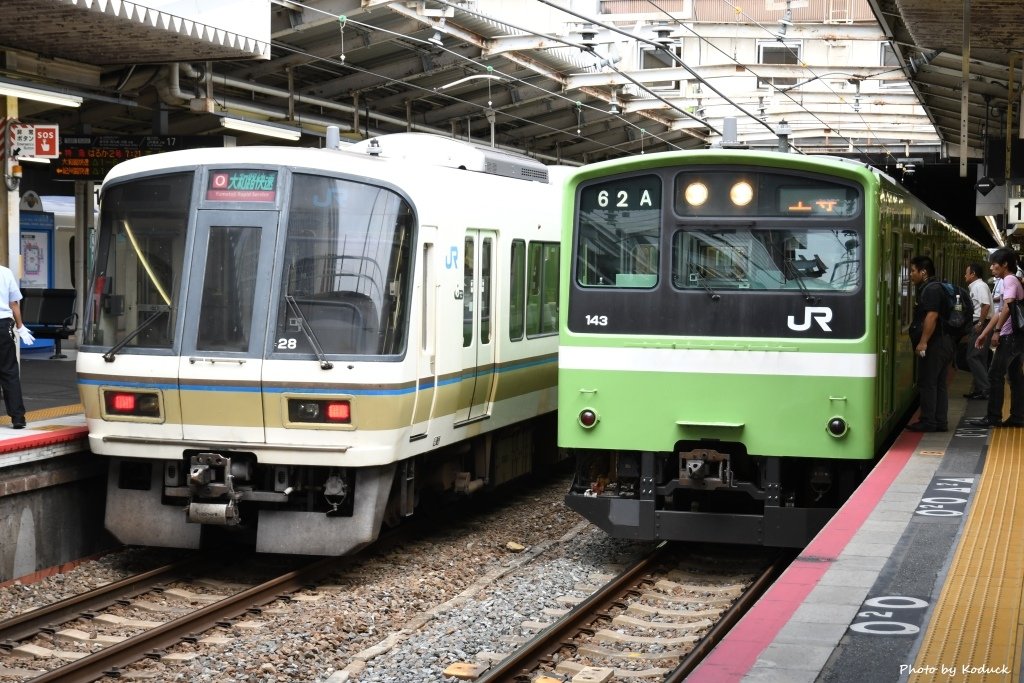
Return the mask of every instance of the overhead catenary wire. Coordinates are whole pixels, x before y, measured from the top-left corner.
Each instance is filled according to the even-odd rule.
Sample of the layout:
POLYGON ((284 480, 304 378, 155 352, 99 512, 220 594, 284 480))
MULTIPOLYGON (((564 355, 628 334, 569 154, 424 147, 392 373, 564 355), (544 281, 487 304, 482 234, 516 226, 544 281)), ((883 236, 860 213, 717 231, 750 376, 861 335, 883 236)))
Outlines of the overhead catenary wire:
MULTIPOLYGON (((708 81, 701 76, 670 50, 666 50, 662 44, 642 37, 609 24, 605 24, 585 15, 560 6, 551 0, 535 0, 599 27, 622 35, 638 42, 646 44, 663 51, 671 57, 676 64, 686 70, 692 77, 724 100, 732 104, 735 108, 766 127, 774 134, 775 132, 770 125, 762 121, 716 88, 708 81)), ((652 92, 648 88, 641 86, 645 91, 652 92)))
MULTIPOLYGON (((739 14, 747 18, 752 24, 757 26, 783 45, 813 77, 809 80, 820 79, 827 89, 836 97, 839 102, 846 102, 844 98, 835 91, 821 75, 816 74, 813 70, 800 60, 800 56, 781 40, 780 36, 769 28, 749 15, 740 7, 734 4, 729 0, 722 0, 739 14)), ((864 155, 870 157, 870 153, 856 144, 853 140, 846 136, 824 121, 795 98, 788 92, 793 88, 780 88, 770 81, 766 81, 770 87, 787 98, 794 104, 809 115, 813 119, 837 133, 837 137, 846 141, 849 146, 855 148, 864 155)), ((733 63, 740 64, 737 60, 706 38, 702 36, 690 27, 679 21, 663 8, 654 0, 646 0, 647 3, 669 17, 675 24, 689 31, 695 36, 722 54, 733 63)), ((871 127, 861 113, 853 110, 859 117, 866 130, 872 133, 886 156, 890 158, 895 162, 896 158, 881 139, 872 132, 871 127)), ((873 75, 881 75, 898 69, 885 69, 873 75)), ((756 72, 748 68, 753 75, 757 76, 756 72)))
MULTIPOLYGON (((508 80, 537 90, 547 96, 565 101, 575 106, 578 100, 512 75, 494 69, 490 66, 431 41, 402 34, 358 21, 343 15, 339 16, 316 7, 292 0, 285 3, 278 0, 271 1, 285 7, 299 7, 331 18, 346 26, 355 25, 368 31, 381 32, 401 38, 401 42, 418 43, 435 50, 439 49, 482 70, 486 69, 508 80)), ((332 64, 380 78, 383 82, 399 84, 426 93, 443 96, 457 102, 478 108, 484 116, 493 108, 444 93, 380 74, 366 68, 354 66, 349 60, 338 60, 309 53, 288 44, 273 41, 272 46, 305 56, 312 60, 332 64)), ((612 115, 626 125, 636 129, 642 134, 648 135, 671 148, 680 149, 678 145, 655 132, 646 129, 620 115, 612 115)), ((502 115, 510 119, 543 127, 553 132, 569 134, 562 130, 537 121, 520 117, 501 111, 502 115)), ((622 153, 629 153, 617 145, 610 145, 588 136, 578 135, 584 139, 606 149, 613 149, 622 153)), ((608 116, 605 110, 580 102, 583 108, 608 116)), ((581 47, 572 43, 565 43, 572 47, 581 47)), ((687 130, 683 133, 693 135, 687 130)))
MULTIPOLYGON (((311 54, 287 44, 279 44, 275 42, 273 46, 292 53, 302 55, 314 60, 339 66, 379 78, 384 82, 400 84, 412 90, 420 91, 426 95, 441 96, 454 102, 477 108, 486 111, 488 107, 439 90, 417 85, 386 76, 353 64, 347 60, 345 62, 311 54)), ((543 128, 553 133, 565 133, 563 129, 557 128, 541 122, 516 116, 502 111, 502 115, 509 119, 543 128)), ((629 151, 615 144, 610 144, 581 135, 579 137, 589 140, 601 148, 625 154, 629 151)), ((667 144, 674 144, 669 141, 661 141, 667 144)))

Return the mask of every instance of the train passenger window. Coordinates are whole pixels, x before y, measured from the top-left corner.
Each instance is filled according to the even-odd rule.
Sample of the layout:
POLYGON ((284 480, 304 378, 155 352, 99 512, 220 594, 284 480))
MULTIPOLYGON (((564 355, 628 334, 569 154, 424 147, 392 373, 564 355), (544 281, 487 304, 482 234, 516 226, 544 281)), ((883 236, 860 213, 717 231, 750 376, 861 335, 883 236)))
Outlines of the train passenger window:
POLYGON ((287 228, 286 250, 274 343, 274 352, 308 354, 313 352, 302 326, 308 326, 326 354, 357 355, 400 355, 406 348, 414 238, 414 219, 411 206, 398 194, 380 187, 337 178, 297 173, 293 177, 287 228), (292 314, 286 298, 291 297, 302 316, 292 314))
POLYGON ((111 186, 105 191, 95 259, 93 286, 86 310, 84 343, 111 347, 126 337, 132 336, 126 348, 170 348, 174 341, 175 322, 173 313, 177 307, 192 195, 193 173, 178 173, 131 180, 111 186))
POLYGON ((250 326, 257 280, 261 228, 234 226, 230 227, 210 226, 201 307, 199 314, 197 349, 207 351, 248 351, 250 326))
POLYGON ((902 329, 907 329, 911 323, 912 315, 912 304, 913 290, 909 275, 911 258, 913 258, 913 246, 904 244, 902 252, 902 259, 899 276, 900 280, 899 284, 900 290, 900 317, 902 329))
POLYGON ((637 176, 617 179, 583 187, 580 192, 579 209, 578 241, 576 246, 575 277, 578 284, 585 287, 650 288, 656 287, 658 280, 661 232, 661 179, 656 176, 637 176))
POLYGON ((863 260, 860 237, 856 231, 833 229, 753 229, 731 227, 705 230, 687 229, 676 231, 672 243, 673 285, 685 289, 724 289, 795 290, 814 289, 847 292, 856 290, 860 285, 863 260))
POLYGON ((480 267, 481 271, 481 290, 479 300, 481 315, 480 344, 489 344, 491 340, 491 314, 490 310, 492 289, 491 274, 491 263, 493 238, 483 238, 481 245, 480 267))
POLYGON ((514 341, 522 340, 524 335, 525 323, 526 295, 525 283, 526 277, 526 246, 524 240, 513 240, 511 246, 510 287, 509 340, 514 341))
POLYGON ((529 337, 558 333, 558 310, 559 288, 558 273, 559 247, 558 243, 538 242, 531 242, 528 251, 528 274, 526 332, 529 337))
POLYGON ((464 281, 463 294, 463 347, 468 347, 472 344, 473 326, 473 276, 474 254, 474 243, 472 237, 466 237, 464 244, 464 253, 463 257, 464 271, 463 277, 464 281))

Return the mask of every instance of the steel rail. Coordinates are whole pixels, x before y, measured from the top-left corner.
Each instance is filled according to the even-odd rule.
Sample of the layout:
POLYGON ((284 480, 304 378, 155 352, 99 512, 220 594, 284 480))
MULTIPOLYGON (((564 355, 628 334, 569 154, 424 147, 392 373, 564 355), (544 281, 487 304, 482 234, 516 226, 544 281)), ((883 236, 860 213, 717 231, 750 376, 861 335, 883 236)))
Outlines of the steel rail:
POLYGON ((496 683, 520 679, 527 680, 530 672, 536 669, 541 660, 554 654, 585 626, 593 621, 594 616, 606 609, 637 584, 639 576, 650 571, 661 559, 669 544, 663 542, 656 547, 652 553, 638 561, 603 586, 596 592, 572 609, 569 613, 547 628, 485 673, 478 683, 496 683))
POLYGON ((664 683, 681 683, 700 663, 757 601, 793 560, 793 552, 781 552, 776 558, 755 580, 751 585, 722 616, 711 629, 664 679, 664 683))
POLYGON ((120 599, 134 597, 148 591, 171 575, 175 575, 196 562, 195 558, 188 558, 132 576, 30 611, 0 622, 0 648, 9 649, 12 644, 36 634, 43 628, 81 616, 84 612, 109 606, 120 599))
POLYGON ((238 616, 254 607, 262 605, 305 586, 333 568, 342 557, 332 557, 321 559, 305 567, 285 573, 275 578, 166 623, 32 679, 33 683, 89 683, 147 655, 175 644, 190 635, 207 630, 221 622, 238 616))

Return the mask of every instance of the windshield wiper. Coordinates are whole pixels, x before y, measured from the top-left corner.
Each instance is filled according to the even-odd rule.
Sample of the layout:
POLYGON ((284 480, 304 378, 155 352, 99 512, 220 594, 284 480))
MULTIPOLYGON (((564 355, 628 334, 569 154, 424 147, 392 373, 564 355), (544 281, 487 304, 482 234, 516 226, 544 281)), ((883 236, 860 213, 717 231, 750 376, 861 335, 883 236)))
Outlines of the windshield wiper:
POLYGON ((814 303, 820 299, 812 295, 806 285, 802 281, 804 276, 796 267, 793 258, 786 258, 785 263, 788 271, 792 274, 792 278, 797 284, 803 296, 808 303, 814 303))
POLYGON ((106 362, 110 363, 114 361, 116 353, 126 346, 130 342, 150 326, 158 319, 169 312, 171 308, 166 308, 158 311, 153 315, 145 320, 126 336, 105 353, 101 356, 106 362))
POLYGON ((709 284, 706 277, 701 272, 698 266, 692 262, 688 262, 688 266, 697 277, 698 281, 713 301, 719 301, 721 297, 709 284))
POLYGON ((285 300, 291 312, 301 323, 301 328, 314 351, 319 361, 320 366, 322 370, 328 370, 333 368, 333 364, 327 359, 323 350, 306 318, 292 295, 285 295, 285 300))

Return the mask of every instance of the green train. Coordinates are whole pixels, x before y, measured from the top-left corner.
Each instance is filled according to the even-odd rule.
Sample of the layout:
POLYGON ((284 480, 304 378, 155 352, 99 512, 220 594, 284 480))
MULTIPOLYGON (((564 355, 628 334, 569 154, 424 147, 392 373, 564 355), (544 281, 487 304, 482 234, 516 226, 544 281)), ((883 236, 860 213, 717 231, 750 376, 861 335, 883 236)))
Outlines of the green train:
POLYGON ((576 468, 566 504, 613 536, 802 547, 815 535, 862 480, 916 401, 915 364, 906 333, 912 317, 911 257, 930 254, 941 275, 957 282, 968 261, 985 260, 985 249, 927 207, 886 174, 861 163, 839 158, 718 149, 655 154, 586 165, 569 177, 565 191, 559 320, 558 441, 576 456, 576 468))

